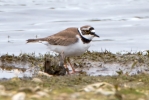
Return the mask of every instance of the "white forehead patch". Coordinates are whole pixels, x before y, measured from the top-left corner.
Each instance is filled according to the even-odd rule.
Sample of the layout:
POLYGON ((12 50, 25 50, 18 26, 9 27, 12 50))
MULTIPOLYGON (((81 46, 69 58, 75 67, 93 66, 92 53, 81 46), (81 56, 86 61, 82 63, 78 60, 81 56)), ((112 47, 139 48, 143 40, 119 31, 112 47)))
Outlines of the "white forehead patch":
POLYGON ((82 28, 82 30, 89 30, 90 27, 86 28, 82 28))
POLYGON ((91 32, 95 32, 95 30, 91 30, 91 32))

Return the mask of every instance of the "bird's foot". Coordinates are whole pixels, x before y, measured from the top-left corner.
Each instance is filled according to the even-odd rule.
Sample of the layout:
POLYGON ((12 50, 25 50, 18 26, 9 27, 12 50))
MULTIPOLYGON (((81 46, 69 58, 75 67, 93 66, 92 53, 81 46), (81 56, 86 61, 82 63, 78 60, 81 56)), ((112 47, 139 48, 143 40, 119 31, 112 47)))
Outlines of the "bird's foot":
POLYGON ((69 71, 68 75, 69 73, 69 75, 72 74, 77 74, 81 72, 82 71, 78 71, 74 70, 73 71, 69 71))

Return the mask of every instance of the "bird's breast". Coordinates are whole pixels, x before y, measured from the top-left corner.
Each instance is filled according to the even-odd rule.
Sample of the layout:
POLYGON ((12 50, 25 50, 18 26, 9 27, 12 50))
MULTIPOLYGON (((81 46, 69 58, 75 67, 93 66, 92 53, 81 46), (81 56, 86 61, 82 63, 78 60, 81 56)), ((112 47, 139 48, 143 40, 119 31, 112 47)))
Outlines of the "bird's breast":
POLYGON ((74 56, 79 56, 87 51, 90 46, 90 43, 85 43, 85 45, 82 41, 80 37, 77 42, 73 44, 67 46, 53 45, 48 44, 50 45, 48 45, 49 49, 58 53, 64 52, 65 56, 69 57, 74 56))

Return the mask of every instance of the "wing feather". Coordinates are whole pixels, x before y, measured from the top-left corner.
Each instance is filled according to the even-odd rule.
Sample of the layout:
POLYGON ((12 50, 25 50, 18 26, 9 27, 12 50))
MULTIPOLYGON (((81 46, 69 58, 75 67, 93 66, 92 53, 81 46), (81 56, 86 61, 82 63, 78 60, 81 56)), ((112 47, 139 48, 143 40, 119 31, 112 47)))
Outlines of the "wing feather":
POLYGON ((54 45, 61 45, 65 46, 70 45, 78 41, 78 38, 75 36, 78 35, 78 31, 77 28, 67 28, 67 29, 60 32, 51 36, 47 37, 47 39, 49 43, 49 44, 54 45))

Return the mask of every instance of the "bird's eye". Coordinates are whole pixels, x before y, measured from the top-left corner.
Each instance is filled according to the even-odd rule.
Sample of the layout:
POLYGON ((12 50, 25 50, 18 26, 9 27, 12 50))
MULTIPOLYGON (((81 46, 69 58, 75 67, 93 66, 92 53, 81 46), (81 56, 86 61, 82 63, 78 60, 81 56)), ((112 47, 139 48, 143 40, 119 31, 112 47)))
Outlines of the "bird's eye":
POLYGON ((91 32, 88 30, 86 30, 86 33, 89 34, 91 32))

